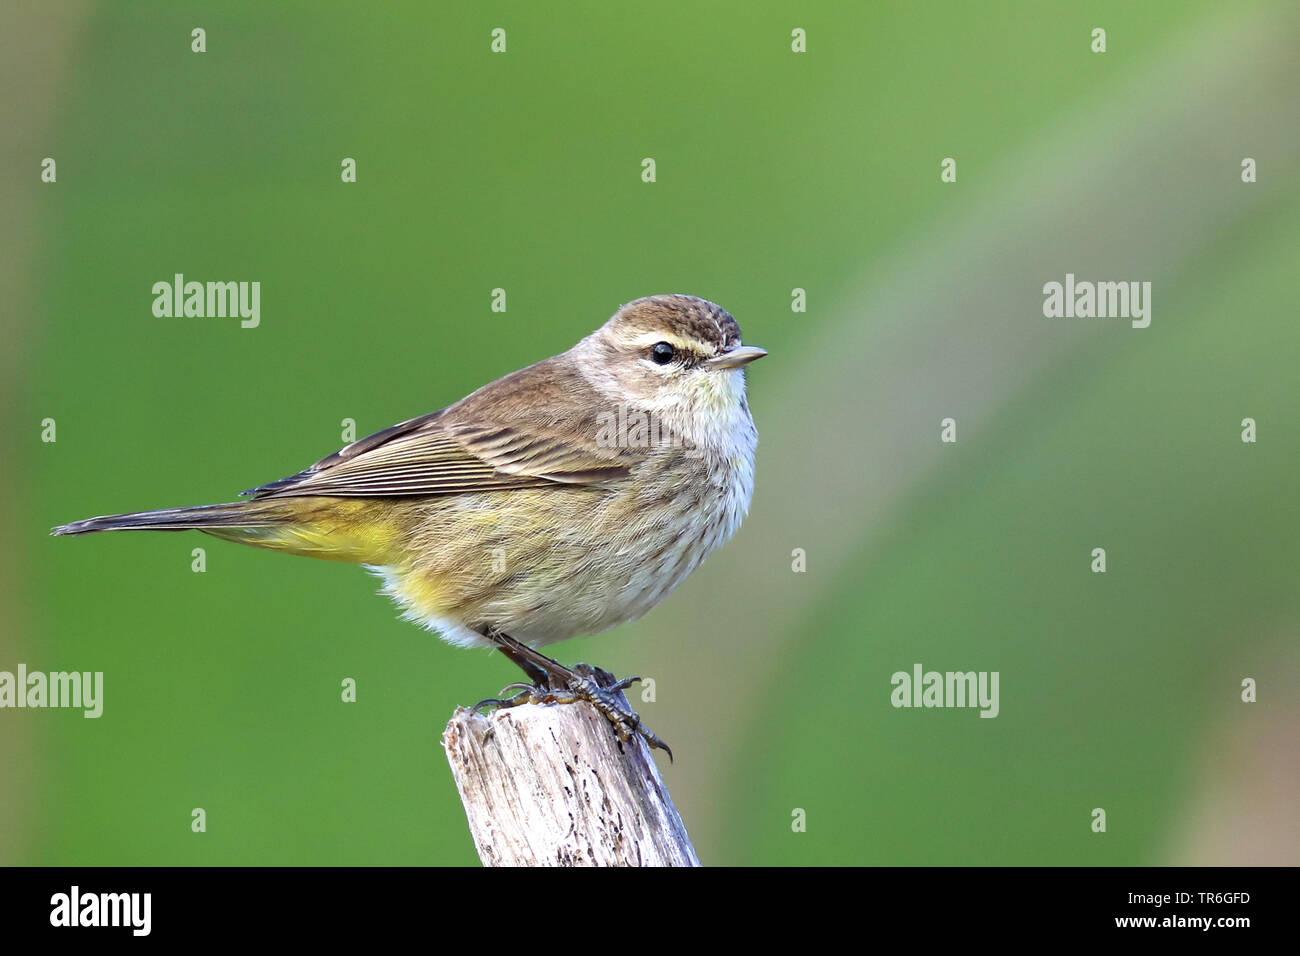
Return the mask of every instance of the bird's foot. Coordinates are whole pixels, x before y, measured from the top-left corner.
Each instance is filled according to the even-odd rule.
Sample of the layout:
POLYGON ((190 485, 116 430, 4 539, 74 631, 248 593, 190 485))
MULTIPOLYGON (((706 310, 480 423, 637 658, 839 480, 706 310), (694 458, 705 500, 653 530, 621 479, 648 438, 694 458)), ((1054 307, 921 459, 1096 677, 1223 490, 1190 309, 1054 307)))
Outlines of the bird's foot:
POLYGON ((593 705, 611 724, 620 743, 627 743, 635 733, 650 747, 664 750, 672 761, 672 750, 661 739, 641 723, 639 715, 631 710, 621 692, 640 680, 636 677, 617 679, 604 670, 579 663, 571 670, 564 667, 562 673, 549 673, 547 686, 522 683, 511 684, 502 689, 500 697, 482 700, 471 709, 475 712, 487 707, 501 709, 527 704, 565 704, 585 701, 593 705))

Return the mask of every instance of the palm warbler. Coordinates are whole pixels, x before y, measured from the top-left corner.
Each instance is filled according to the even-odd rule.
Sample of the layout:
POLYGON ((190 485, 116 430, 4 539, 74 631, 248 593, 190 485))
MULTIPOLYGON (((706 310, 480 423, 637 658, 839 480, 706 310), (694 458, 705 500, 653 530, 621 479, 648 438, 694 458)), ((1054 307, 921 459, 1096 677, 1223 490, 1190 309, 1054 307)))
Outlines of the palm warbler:
POLYGON ((711 302, 685 295, 661 295, 633 301, 571 349, 486 385, 456 403, 358 440, 295 475, 244 492, 247 501, 89 518, 53 529, 58 535, 133 529, 202 531, 220 538, 287 553, 365 564, 380 575, 406 617, 436 631, 454 646, 495 646, 523 669, 533 684, 507 700, 489 699, 483 705, 588 699, 610 719, 622 741, 635 731, 654 746, 664 746, 614 696, 637 677, 604 686, 538 653, 538 647, 576 635, 596 633, 646 614, 737 529, 751 500, 757 433, 748 408, 743 366, 767 353, 741 343, 741 331, 733 316, 711 302))

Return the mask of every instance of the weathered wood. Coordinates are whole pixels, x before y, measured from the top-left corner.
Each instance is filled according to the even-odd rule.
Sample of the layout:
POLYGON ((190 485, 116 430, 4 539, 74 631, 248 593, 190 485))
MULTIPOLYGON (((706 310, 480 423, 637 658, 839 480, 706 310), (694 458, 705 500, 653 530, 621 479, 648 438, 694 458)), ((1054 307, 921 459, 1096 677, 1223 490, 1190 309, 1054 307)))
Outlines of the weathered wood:
POLYGON ((699 861, 646 744, 638 738, 619 744, 608 720, 587 702, 569 704, 523 705, 482 715, 458 707, 446 728, 442 740, 480 858, 485 865, 583 866, 590 865, 699 866, 699 861))

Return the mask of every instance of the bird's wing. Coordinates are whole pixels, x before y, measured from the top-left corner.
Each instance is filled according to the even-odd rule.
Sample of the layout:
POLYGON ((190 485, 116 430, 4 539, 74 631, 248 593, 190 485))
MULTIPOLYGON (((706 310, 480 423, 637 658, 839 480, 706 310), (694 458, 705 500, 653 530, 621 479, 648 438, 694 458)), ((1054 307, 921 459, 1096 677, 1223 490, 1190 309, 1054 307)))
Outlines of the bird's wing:
POLYGON ((365 497, 434 496, 561 485, 600 487, 627 475, 639 456, 632 449, 604 446, 598 439, 597 419, 578 382, 557 381, 556 370, 543 371, 543 362, 490 384, 453 406, 403 422, 352 443, 301 472, 244 492, 255 497, 318 496, 365 497))

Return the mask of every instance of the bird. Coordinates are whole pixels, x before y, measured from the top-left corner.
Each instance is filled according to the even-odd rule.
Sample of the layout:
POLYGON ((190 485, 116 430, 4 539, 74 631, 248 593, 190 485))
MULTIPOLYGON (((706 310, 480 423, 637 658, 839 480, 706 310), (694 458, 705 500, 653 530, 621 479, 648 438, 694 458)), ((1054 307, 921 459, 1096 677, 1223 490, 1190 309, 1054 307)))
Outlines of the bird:
POLYGON ((100 516, 57 526, 54 536, 128 530, 197 530, 225 540, 290 554, 357 563, 375 573, 404 616, 458 647, 496 647, 529 678, 476 705, 475 710, 532 703, 590 702, 609 720, 620 742, 638 734, 650 747, 672 752, 616 694, 640 678, 598 680, 540 653, 539 648, 574 636, 595 634, 640 617, 659 604, 740 526, 752 501, 757 433, 747 399, 745 369, 767 351, 742 343, 739 322, 722 307, 693 295, 646 296, 621 306, 606 322, 566 351, 497 379, 450 405, 362 437, 295 474, 250 489, 233 502, 100 516))

